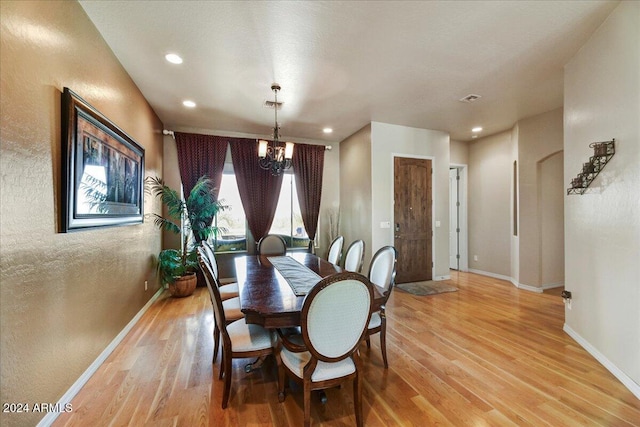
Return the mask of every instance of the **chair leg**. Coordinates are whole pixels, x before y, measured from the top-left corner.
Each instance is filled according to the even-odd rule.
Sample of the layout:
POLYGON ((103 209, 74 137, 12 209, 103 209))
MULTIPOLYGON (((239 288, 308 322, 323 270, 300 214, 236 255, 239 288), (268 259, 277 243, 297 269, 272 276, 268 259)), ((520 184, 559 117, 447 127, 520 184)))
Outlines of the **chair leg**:
POLYGON ((360 377, 358 372, 356 370, 356 375, 353 382, 354 404, 354 410, 356 418, 356 425, 359 427, 363 426, 363 420, 361 396, 361 390, 360 377))
POLYGON ((278 373, 278 400, 281 404, 285 399, 285 384, 286 374, 285 369, 282 365, 281 357, 280 357, 279 353, 276 353, 276 358, 278 373))
POLYGON ((219 348, 220 335, 220 331, 217 326, 218 325, 214 324, 214 329, 213 338, 214 342, 213 363, 216 361, 219 348))
POLYGON ((310 423, 311 401, 311 381, 306 379, 305 378, 303 388, 303 393, 304 423, 304 427, 310 427, 310 423))
POLYGON ((369 335, 367 335, 366 340, 367 349, 368 348, 370 348, 371 344, 369 335))
POLYGON ((224 347, 222 352, 221 359, 221 363, 219 373, 219 380, 222 380, 223 376, 225 373, 225 356, 224 347))
POLYGON ((385 316, 381 316, 381 324, 380 339, 380 343, 382 354, 385 369, 389 368, 388 367, 388 364, 386 346, 386 318, 385 316))
POLYGON ((230 393, 231 380, 232 374, 232 358, 231 354, 223 348, 223 352, 224 376, 224 386, 222 406, 223 410, 227 407, 230 393))

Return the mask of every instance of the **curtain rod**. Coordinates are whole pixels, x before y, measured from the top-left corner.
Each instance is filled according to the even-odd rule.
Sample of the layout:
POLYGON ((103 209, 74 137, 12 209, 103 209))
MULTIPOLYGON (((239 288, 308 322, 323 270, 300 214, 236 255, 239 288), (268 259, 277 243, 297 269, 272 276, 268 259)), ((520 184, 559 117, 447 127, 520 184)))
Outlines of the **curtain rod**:
MULTIPOLYGON (((164 128, 162 132, 164 136, 165 135, 170 135, 175 138, 174 131, 165 129, 164 128)), ((328 151, 332 150, 332 146, 330 145, 325 145, 325 150, 328 151)))

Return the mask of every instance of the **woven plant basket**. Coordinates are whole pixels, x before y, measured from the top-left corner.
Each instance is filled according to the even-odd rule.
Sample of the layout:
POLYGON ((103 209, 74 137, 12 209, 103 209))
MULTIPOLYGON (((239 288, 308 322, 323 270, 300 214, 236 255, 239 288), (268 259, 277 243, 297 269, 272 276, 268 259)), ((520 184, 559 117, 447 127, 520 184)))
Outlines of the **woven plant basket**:
POLYGON ((168 285, 170 294, 174 297, 186 297, 192 295, 196 288, 197 282, 197 278, 196 273, 190 273, 190 274, 177 278, 176 278, 174 282, 168 285))

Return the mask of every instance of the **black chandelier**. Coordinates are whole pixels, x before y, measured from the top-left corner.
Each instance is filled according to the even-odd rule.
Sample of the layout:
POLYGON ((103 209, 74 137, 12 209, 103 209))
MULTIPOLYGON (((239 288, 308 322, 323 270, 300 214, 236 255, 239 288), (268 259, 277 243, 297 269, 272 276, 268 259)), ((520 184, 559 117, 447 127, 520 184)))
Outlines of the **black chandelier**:
POLYGON ((270 87, 274 91, 275 97, 274 107, 275 113, 275 123, 273 129, 273 140, 271 146, 267 140, 259 140, 258 152, 259 164, 264 170, 270 170, 271 174, 275 176, 283 174, 285 170, 291 167, 291 161, 294 144, 288 141, 282 145, 279 140, 279 127, 277 119, 277 112, 280 105, 277 100, 277 92, 282 89, 276 82, 270 87))

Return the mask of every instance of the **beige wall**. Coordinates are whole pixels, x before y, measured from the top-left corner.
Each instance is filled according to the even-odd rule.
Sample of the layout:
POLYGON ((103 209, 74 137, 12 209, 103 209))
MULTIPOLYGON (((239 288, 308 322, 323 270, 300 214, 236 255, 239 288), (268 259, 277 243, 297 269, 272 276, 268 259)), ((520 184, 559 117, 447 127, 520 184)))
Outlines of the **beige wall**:
POLYGON ((561 108, 519 121, 511 130, 479 139, 469 144, 469 270, 510 280, 517 286, 536 291, 548 287, 562 285, 564 278, 563 251, 563 205, 561 197, 565 189, 559 164, 555 156, 562 151, 563 112, 561 108), (517 234, 514 233, 514 220, 517 226, 517 234), (514 202, 517 210, 514 216, 514 202))
POLYGON ((339 211, 341 194, 340 191, 342 183, 340 178, 342 161, 341 154, 341 144, 334 143, 331 150, 325 152, 325 163, 323 177, 323 186, 320 210, 319 227, 320 238, 319 239, 319 247, 316 254, 323 256, 327 254, 328 248, 332 240, 330 234, 329 213, 339 211))
POLYGON ((565 68, 564 163, 565 187, 594 152, 588 146, 590 142, 616 139, 616 153, 585 194, 565 196, 565 239, 566 289, 573 293, 572 308, 565 311, 565 329, 621 379, 640 399, 640 118, 640 2, 626 1, 621 3, 568 64, 565 68))
POLYGON ((513 161, 512 156, 512 131, 507 131, 495 135, 486 137, 470 143, 469 150, 469 189, 468 193, 469 209, 468 219, 469 229, 469 268, 473 271, 486 272, 510 278, 511 267, 511 188, 513 161))
POLYGON ((511 160, 510 169, 510 193, 509 197, 511 246, 510 251, 511 258, 510 263, 511 281, 515 284, 519 283, 519 231, 519 187, 518 177, 519 165, 517 161, 519 149, 518 145, 519 127, 518 123, 511 129, 510 136, 510 162, 511 160))
POLYGON ((457 165, 468 165, 469 161, 469 143, 454 140, 450 140, 450 163, 457 165))
MULTIPOLYGON (((379 223, 390 221, 393 225, 393 185, 394 181, 393 160, 394 156, 405 157, 431 158, 434 171, 432 183, 433 187, 433 221, 434 225, 433 252, 433 278, 438 280, 449 276, 449 174, 450 158, 449 135, 443 132, 382 123, 372 121, 371 128, 371 180, 372 202, 371 206, 372 220, 372 252, 385 245, 394 245, 393 227, 388 229, 380 228, 379 223), (440 221, 440 227, 435 226, 436 221, 440 221)), ((430 260, 425 260, 425 265, 429 266, 430 260)))
POLYGON ((538 162, 538 188, 539 200, 538 204, 540 231, 540 242, 539 246, 540 260, 540 280, 542 287, 546 287, 564 283, 564 197, 565 191, 564 184, 563 161, 564 157, 562 150, 538 162))
MULTIPOLYGON (((61 91, 67 85, 146 148, 146 174, 162 174, 161 123, 76 1, 50 2, 3 1, 0 32, 1 118, 0 168, 2 172, 0 270, 1 344, 1 402, 56 402, 80 376, 153 295, 158 287, 151 262, 161 246, 160 234, 148 220, 145 224, 58 234, 59 225, 61 173, 61 91), (149 280, 149 291, 144 291, 144 280, 149 280)), ((35 425, 45 413, 10 414, 1 413, 1 425, 35 425)), ((145 213, 156 209, 158 205, 146 198, 145 213)))
POLYGON ((559 108, 518 122, 518 186, 519 208, 519 276, 517 282, 522 285, 540 288, 562 284, 564 279, 563 263, 545 264, 545 270, 554 267, 554 271, 547 271, 547 275, 554 278, 552 282, 546 282, 542 280, 543 261, 542 242, 547 244, 547 255, 549 250, 557 254, 562 254, 564 249, 561 240, 554 239, 549 233, 563 233, 563 205, 557 206, 558 197, 544 199, 548 202, 555 201, 555 206, 547 206, 545 218, 546 222, 544 230, 542 226, 542 189, 540 185, 543 181, 546 186, 543 190, 554 190, 562 196, 564 189, 562 175, 556 171, 541 167, 542 161, 563 150, 563 109, 559 108), (556 247, 550 249, 551 242, 556 242, 556 247), (542 173, 548 173, 543 178, 542 173), (553 212, 555 216, 549 216, 553 212))
POLYGON ((365 264, 362 271, 367 272, 372 253, 372 206, 372 190, 370 177, 372 173, 371 160, 371 125, 369 124, 340 143, 340 156, 341 160, 340 177, 341 186, 340 201, 340 213, 341 219, 340 232, 345 238, 345 250, 353 240, 362 239, 365 243, 365 264))

